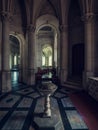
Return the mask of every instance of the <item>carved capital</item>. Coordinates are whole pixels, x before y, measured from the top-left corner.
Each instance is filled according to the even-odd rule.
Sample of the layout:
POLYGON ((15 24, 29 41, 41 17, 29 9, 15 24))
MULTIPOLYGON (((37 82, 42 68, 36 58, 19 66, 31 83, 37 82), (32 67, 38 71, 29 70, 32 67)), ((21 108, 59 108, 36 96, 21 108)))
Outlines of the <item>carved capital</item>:
POLYGON ((60 25, 60 27, 59 27, 61 32, 66 32, 68 30, 68 26, 66 25, 60 25))
POLYGON ((81 17, 82 21, 87 22, 85 23, 89 22, 92 22, 94 19, 94 14, 92 13, 89 13, 85 14, 83 17, 82 15, 82 19, 81 17))
POLYGON ((12 21, 12 17, 11 13, 5 12, 1 12, 1 17, 2 21, 7 21, 11 22, 12 21))
POLYGON ((27 27, 27 30, 30 32, 34 32, 35 30, 35 26, 31 24, 27 27))

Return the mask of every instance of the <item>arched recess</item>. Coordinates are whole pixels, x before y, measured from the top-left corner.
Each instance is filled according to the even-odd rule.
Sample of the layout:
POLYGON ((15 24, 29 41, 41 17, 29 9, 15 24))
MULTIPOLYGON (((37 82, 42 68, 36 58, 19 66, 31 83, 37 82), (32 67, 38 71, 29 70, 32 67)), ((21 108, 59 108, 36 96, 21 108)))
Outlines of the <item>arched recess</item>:
MULTIPOLYGON (((15 39, 16 39, 16 40, 19 44, 17 49, 20 49, 16 51, 14 50, 13 50, 13 54, 11 54, 10 52, 10 70, 11 68, 12 72, 18 71, 17 72, 19 73, 14 73, 16 77, 15 78, 17 79, 13 80, 14 77, 12 77, 12 80, 16 82, 12 82, 15 83, 24 82, 26 79, 25 74, 26 76, 26 72, 25 69, 27 65, 26 64, 25 60, 27 55, 25 49, 26 48, 25 45, 26 47, 25 41, 23 35, 15 32, 11 32, 9 37, 11 37, 15 39), (16 57, 17 55, 18 57, 19 58, 15 61, 17 62, 16 66, 15 63, 13 63, 13 67, 12 65, 12 61, 13 62, 16 62, 14 61, 13 60, 15 60, 15 59, 12 60, 11 57, 13 57, 13 55, 14 54, 14 58, 16 57), (16 53, 17 52, 19 53, 16 53)), ((13 84, 12 85, 13 87, 13 84)))
POLYGON ((84 63, 85 65, 84 60, 85 62, 84 51, 85 53, 84 49, 85 47, 84 40, 84 24, 81 17, 82 17, 82 13, 80 7, 79 2, 80 1, 76 0, 74 3, 73 0, 71 0, 70 5, 68 17, 69 33, 69 71, 68 69, 69 73, 69 78, 75 79, 76 82, 78 79, 81 80, 83 75, 84 67, 84 63), (78 70, 77 68, 78 66, 78 70))
POLYGON ((51 45, 50 44, 46 44, 42 46, 42 59, 41 57, 42 61, 42 65, 43 69, 45 67, 51 67, 52 65, 53 53, 53 49, 51 45))
POLYGON ((56 17, 51 15, 44 15, 40 17, 39 17, 36 22, 36 33, 35 37, 36 49, 36 55, 35 53, 37 61, 36 63, 36 67, 42 67, 41 54, 42 50, 41 52, 42 49, 41 48, 46 45, 50 45, 52 48, 53 52, 52 55, 53 53, 52 60, 52 67, 59 67, 60 65, 60 49, 59 51, 60 46, 59 42, 60 38, 58 37, 60 37, 59 30, 59 25, 58 21, 56 17), (50 41, 48 40, 51 39, 50 41), (43 37, 44 36, 46 37, 43 37))

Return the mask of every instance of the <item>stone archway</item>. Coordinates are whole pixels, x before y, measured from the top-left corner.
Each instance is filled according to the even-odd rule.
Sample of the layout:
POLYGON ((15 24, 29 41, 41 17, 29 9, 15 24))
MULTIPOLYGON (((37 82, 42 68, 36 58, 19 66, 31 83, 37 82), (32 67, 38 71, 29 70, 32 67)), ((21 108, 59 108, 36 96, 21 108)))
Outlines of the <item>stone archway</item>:
POLYGON ((26 69, 26 63, 24 57, 26 58, 27 53, 26 55, 25 50, 25 41, 23 36, 21 36, 23 35, 15 32, 11 32, 9 37, 10 43, 10 53, 11 51, 10 56, 10 68, 11 72, 15 72, 14 75, 10 76, 12 77, 11 80, 15 82, 12 83, 12 87, 13 87, 13 83, 15 83, 24 82, 26 78, 24 75, 27 75, 24 73, 26 73, 24 69, 25 67, 26 69), (13 77, 14 76, 16 77, 13 77))
POLYGON ((84 69, 84 45, 82 42, 81 44, 77 44, 72 47, 72 76, 78 77, 82 78, 82 76, 84 69))
POLYGON ((49 15, 44 15, 40 17, 39 17, 36 22, 36 39, 35 37, 36 46, 37 58, 36 58, 37 60, 36 67, 42 67, 42 58, 41 60, 42 56, 41 50, 42 46, 46 45, 50 45, 52 48, 52 68, 53 66, 58 67, 60 66, 60 62, 58 60, 60 56, 59 37, 60 37, 59 32, 59 24, 57 19, 56 18, 56 17, 49 15))
POLYGON ((20 45, 19 41, 14 35, 10 35, 9 37, 10 45, 10 63, 11 77, 11 81, 12 87, 16 84, 18 84, 19 80, 18 82, 19 77, 19 73, 20 59, 20 45))

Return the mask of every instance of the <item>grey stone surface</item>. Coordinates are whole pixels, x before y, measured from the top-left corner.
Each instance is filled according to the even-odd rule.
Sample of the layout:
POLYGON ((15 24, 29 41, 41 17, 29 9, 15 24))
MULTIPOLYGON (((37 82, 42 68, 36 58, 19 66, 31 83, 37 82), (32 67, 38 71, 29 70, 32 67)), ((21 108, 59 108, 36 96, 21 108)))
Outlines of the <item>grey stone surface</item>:
POLYGON ((70 107, 74 107, 74 106, 69 97, 67 97, 62 99, 61 100, 61 101, 63 105, 63 107, 67 107, 65 108, 70 107))
POLYGON ((0 111, 0 122, 2 120, 5 115, 6 115, 8 111, 0 111))
POLYGON ((65 111, 70 124, 72 129, 79 129, 83 130, 84 129, 88 129, 88 128, 84 121, 83 120, 81 115, 75 110, 67 110, 65 111))
POLYGON ((52 114, 51 118, 48 118, 42 117, 44 104, 44 98, 40 98, 37 103, 35 108, 34 115, 34 121, 36 125, 38 130, 64 130, 63 124, 61 118, 59 110, 58 104, 56 100, 57 99, 51 98, 51 110, 52 114))
POLYGON ((19 107, 23 107, 27 108, 25 107, 29 108, 31 105, 33 101, 34 100, 30 98, 26 98, 24 97, 18 106, 19 107))
POLYGON ((14 111, 10 117, 7 121, 2 129, 3 130, 22 130, 23 125, 25 120, 28 113, 28 111, 14 111))
POLYGON ((19 100, 20 96, 11 94, 8 94, 7 97, 6 97, 1 101, 0 102, 0 108, 4 107, 8 108, 11 107, 19 100))

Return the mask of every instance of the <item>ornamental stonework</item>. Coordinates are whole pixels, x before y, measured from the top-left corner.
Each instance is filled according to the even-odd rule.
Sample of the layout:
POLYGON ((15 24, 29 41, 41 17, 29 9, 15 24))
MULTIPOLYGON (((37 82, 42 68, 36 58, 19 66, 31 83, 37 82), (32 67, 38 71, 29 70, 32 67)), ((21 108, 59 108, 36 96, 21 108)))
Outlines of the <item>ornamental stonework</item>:
POLYGON ((11 13, 7 12, 1 12, 1 20, 3 21, 7 21, 11 22, 12 21, 12 17, 11 13))
POLYGON ((36 28, 35 27, 35 26, 31 24, 31 25, 28 26, 27 29, 29 32, 34 32, 36 28))
POLYGON ((59 27, 61 32, 66 32, 68 30, 68 26, 66 25, 60 25, 60 27, 59 27))
POLYGON ((85 22, 92 22, 94 19, 94 14, 92 13, 89 13, 85 14, 83 17, 82 15, 82 20, 85 22))

